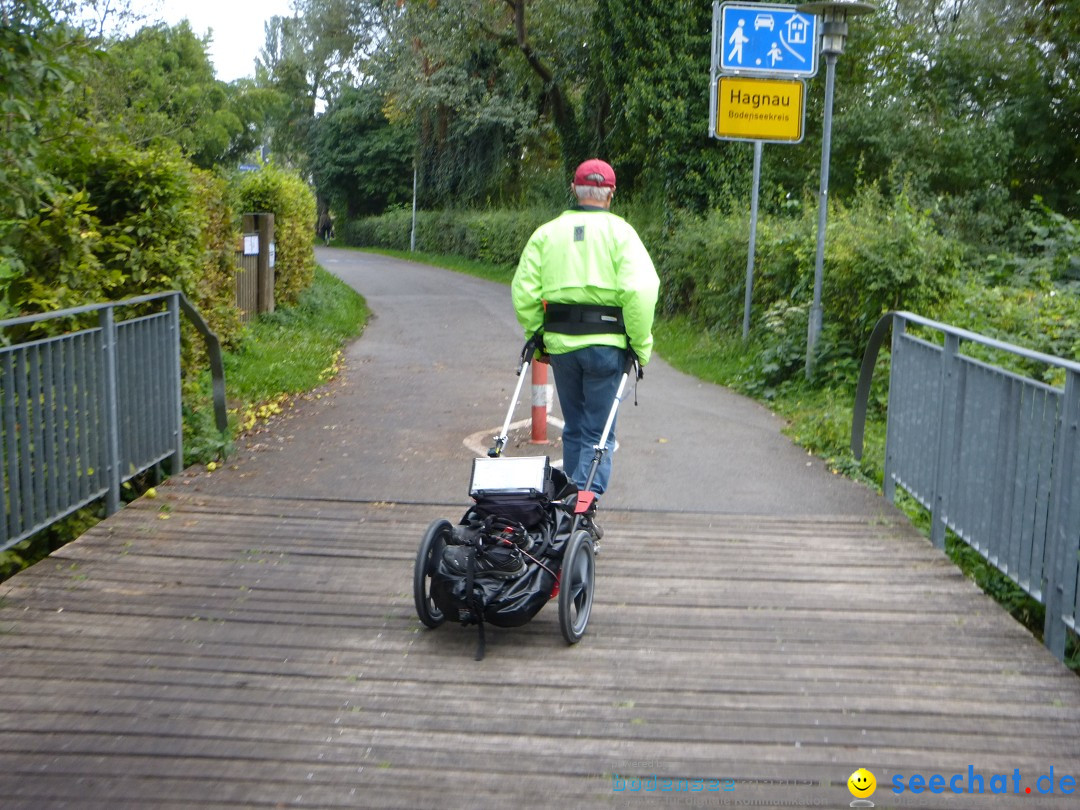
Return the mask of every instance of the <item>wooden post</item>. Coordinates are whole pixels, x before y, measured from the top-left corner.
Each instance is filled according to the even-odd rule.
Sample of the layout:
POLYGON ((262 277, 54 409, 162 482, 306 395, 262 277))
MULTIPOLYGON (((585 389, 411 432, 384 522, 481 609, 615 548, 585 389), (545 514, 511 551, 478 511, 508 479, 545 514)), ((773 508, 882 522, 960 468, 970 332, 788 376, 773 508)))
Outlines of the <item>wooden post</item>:
POLYGON ((275 308, 274 293, 275 262, 273 261, 274 233, 274 213, 262 213, 255 216, 259 238, 258 271, 258 312, 273 312, 275 308))

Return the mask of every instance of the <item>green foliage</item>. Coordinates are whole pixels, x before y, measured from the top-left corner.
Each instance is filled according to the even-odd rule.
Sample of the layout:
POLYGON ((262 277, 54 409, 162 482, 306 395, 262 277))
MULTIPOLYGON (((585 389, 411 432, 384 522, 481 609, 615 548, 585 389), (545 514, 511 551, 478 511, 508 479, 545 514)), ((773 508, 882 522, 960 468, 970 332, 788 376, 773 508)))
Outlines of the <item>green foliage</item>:
MULTIPOLYGON (((822 303, 825 315, 819 364, 842 376, 845 360, 858 358, 875 322, 890 309, 933 310, 949 293, 960 266, 960 246, 938 234, 928 213, 916 210, 904 194, 887 201, 875 187, 863 187, 853 205, 833 205, 828 222, 822 303)), ((751 328, 766 339, 759 368, 762 393, 790 378, 804 365, 807 313, 811 297, 816 247, 816 217, 813 207, 805 204, 798 218, 763 214, 758 221, 751 328)), ((715 212, 703 217, 681 217, 668 240, 661 242, 654 255, 662 280, 662 312, 685 313, 714 329, 735 331, 742 323, 749 227, 746 213, 730 214, 715 212)))
POLYGON ((412 187, 413 140, 411 131, 390 124, 382 111, 382 96, 372 86, 347 90, 314 123, 311 146, 313 179, 320 192, 340 221, 382 213, 388 204, 402 203, 411 199, 412 187))
MULTIPOLYGON (((502 267, 516 267, 521 251, 536 228, 556 215, 557 211, 533 209, 524 211, 458 211, 418 212, 416 249, 436 254, 451 254, 502 267)), ((359 246, 406 250, 410 247, 411 211, 396 210, 377 217, 364 218, 347 223, 342 234, 347 244, 359 246)))
MULTIPOLYGON (((194 212, 198 218, 197 230, 200 236, 201 259, 200 280, 190 298, 225 347, 232 345, 241 337, 242 328, 235 290, 236 260, 236 230, 234 213, 230 205, 230 192, 225 178, 205 171, 195 170, 193 174, 194 212)), ((195 338, 194 343, 201 346, 202 338, 195 338)))
POLYGON ((21 274, 0 279, 0 291, 8 311, 49 311, 105 300, 115 300, 152 291, 178 289, 195 298, 202 277, 203 261, 197 196, 191 167, 172 150, 139 151, 115 139, 87 135, 67 142, 64 149, 44 153, 40 159, 45 170, 58 180, 58 190, 41 200, 36 211, 22 222, 15 248, 24 269, 21 274))
POLYGON ((410 126, 416 133, 423 205, 455 207, 500 202, 518 202, 524 197, 521 180, 534 174, 555 171, 565 175, 564 166, 583 150, 582 87, 588 74, 589 52, 581 29, 591 16, 593 2, 507 0, 506 4, 472 0, 447 0, 437 3, 407 3, 390 22, 386 48, 378 55, 378 80, 388 99, 387 114, 393 123, 410 126))
POLYGON ((251 108, 236 98, 241 91, 215 79, 213 67, 207 53, 208 40, 195 35, 186 20, 173 27, 162 24, 143 28, 130 37, 119 40, 109 47, 103 69, 93 74, 92 95, 95 116, 125 134, 135 145, 150 145, 166 140, 175 143, 195 165, 205 168, 236 160, 255 146, 256 123, 248 114, 251 108))
MULTIPOLYGON (((959 295, 942 312, 940 317, 950 323, 986 336, 1059 357, 1074 358, 1080 356, 1080 300, 1075 291, 1057 285, 988 287, 975 276, 969 275, 964 281, 959 295)), ((1060 385, 1063 381, 1063 373, 1044 364, 965 344, 965 352, 1043 381, 1060 385)))
POLYGON ((297 174, 273 165, 267 165, 254 172, 243 173, 235 185, 236 207, 239 213, 254 213, 267 212, 275 214, 276 267, 275 272, 275 296, 278 304, 285 305, 295 303, 302 291, 310 285, 315 267, 312 239, 316 223, 316 208, 314 196, 310 188, 297 174))
POLYGON ((273 152, 282 163, 308 171, 313 166, 309 150, 316 110, 320 102, 332 105, 342 90, 358 76, 368 73, 367 60, 375 41, 385 29, 382 3, 365 0, 295 0, 290 4, 294 13, 288 17, 274 16, 266 25, 266 41, 257 64, 258 85, 273 92, 277 101, 268 112, 273 152))
POLYGON ((597 54, 608 104, 603 151, 618 169, 619 182, 626 191, 660 196, 669 214, 677 207, 700 211, 732 198, 749 178, 749 151, 746 144, 719 143, 708 136, 709 105, 708 80, 710 68, 711 8, 707 3, 680 1, 643 5, 633 0, 600 0, 596 17, 597 54))
MULTIPOLYGON (((0 291, 27 270, 24 252, 26 242, 45 242, 42 233, 27 234, 26 227, 40 227, 57 235, 56 251, 80 254, 77 236, 81 227, 66 223, 70 215, 78 219, 85 216, 84 202, 74 198, 41 163, 42 150, 77 126, 75 113, 65 98, 78 84, 91 51, 80 32, 54 21, 46 5, 38 0, 2 5, 3 23, 0 27, 0 168, 0 291)), ((0 318, 17 314, 19 307, 9 294, 0 295, 0 318)))
POLYGON ((408 250, 410 246, 410 236, 412 217, 411 211, 401 208, 387 211, 381 215, 346 221, 343 226, 337 229, 338 236, 348 245, 367 247, 378 247, 396 250, 408 250))
POLYGON ((836 205, 826 243, 826 268, 822 299, 827 319, 839 325, 838 340, 848 344, 856 353, 860 353, 875 323, 886 311, 904 309, 920 312, 932 311, 948 294, 960 268, 961 251, 959 245, 939 235, 927 212, 916 210, 905 193, 900 193, 891 201, 885 199, 875 187, 863 187, 850 206, 836 205))

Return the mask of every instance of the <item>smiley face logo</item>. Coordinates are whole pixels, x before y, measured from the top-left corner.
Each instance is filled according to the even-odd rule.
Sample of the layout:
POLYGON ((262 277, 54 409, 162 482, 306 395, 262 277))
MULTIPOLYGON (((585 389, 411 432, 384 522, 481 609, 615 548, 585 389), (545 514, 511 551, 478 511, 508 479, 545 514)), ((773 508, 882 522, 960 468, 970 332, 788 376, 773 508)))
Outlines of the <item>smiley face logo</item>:
POLYGON ((876 779, 874 774, 864 768, 860 768, 852 773, 848 781, 848 787, 851 795, 857 798, 867 798, 873 795, 876 789, 876 779))

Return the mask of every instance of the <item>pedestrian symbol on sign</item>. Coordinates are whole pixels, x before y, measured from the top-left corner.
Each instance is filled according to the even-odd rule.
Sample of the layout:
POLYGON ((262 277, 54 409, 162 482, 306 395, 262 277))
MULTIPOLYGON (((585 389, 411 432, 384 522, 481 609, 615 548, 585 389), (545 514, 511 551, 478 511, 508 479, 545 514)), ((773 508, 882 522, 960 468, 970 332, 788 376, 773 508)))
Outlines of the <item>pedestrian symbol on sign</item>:
POLYGON ((782 61, 783 56, 782 52, 777 45, 778 44, 774 42, 771 49, 769 50, 768 55, 771 60, 771 65, 774 66, 780 61, 782 61))
POLYGON ((749 40, 744 31, 745 21, 740 19, 736 28, 729 40, 729 44, 735 44, 731 52, 728 57, 729 61, 733 60, 738 63, 741 63, 743 58, 743 47, 749 40))

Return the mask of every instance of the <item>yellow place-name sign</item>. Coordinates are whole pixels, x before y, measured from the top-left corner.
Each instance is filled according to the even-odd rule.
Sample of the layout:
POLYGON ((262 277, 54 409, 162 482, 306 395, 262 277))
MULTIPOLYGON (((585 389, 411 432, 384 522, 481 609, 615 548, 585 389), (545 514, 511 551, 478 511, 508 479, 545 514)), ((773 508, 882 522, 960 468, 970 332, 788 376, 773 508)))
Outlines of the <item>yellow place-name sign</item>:
POLYGON ((781 80, 722 76, 718 78, 715 137, 722 139, 751 140, 792 143, 801 141, 803 137, 805 110, 805 82, 798 80, 781 80))

